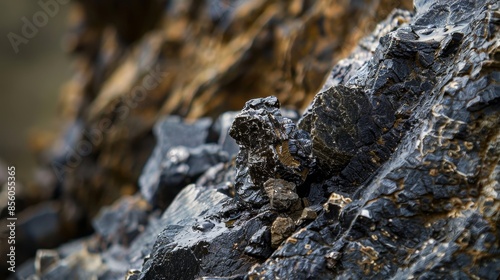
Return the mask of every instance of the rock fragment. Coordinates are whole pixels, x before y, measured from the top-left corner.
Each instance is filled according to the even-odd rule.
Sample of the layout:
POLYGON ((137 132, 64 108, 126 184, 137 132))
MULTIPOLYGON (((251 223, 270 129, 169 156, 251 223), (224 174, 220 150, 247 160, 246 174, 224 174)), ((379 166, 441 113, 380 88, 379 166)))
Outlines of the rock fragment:
MULTIPOLYGON (((298 108, 306 106, 337 59, 343 56, 369 28, 374 20, 384 16, 395 6, 412 7, 411 0, 393 1, 371 1, 363 5, 347 1, 287 1, 283 2, 210 0, 202 1, 128 0, 127 4, 103 3, 93 0, 79 0, 71 5, 71 21, 64 48, 71 51, 77 66, 75 76, 63 88, 61 96, 61 113, 71 128, 61 132, 57 144, 52 147, 55 152, 40 153, 45 165, 43 172, 48 180, 37 180, 44 198, 53 198, 62 192, 65 199, 88 216, 76 217, 64 217, 78 229, 70 233, 85 231, 100 208, 111 204, 124 193, 131 194, 138 187, 136 183, 155 143, 151 128, 164 115, 179 115, 193 119, 205 116, 215 117, 228 110, 239 110, 248 99, 276 94, 284 104, 298 108), (74 164, 79 144, 91 141, 92 153, 82 158, 81 163, 74 164), (347 18, 356 24, 341 24, 347 18)), ((236 146, 223 144, 223 150, 235 152, 236 146)), ((39 198, 30 191, 27 196, 39 198)), ((61 240, 76 237, 70 234, 61 240)))
POLYGON ((241 113, 236 116, 229 132, 240 146, 240 151, 237 158, 236 191, 239 200, 259 207, 268 201, 264 195, 263 186, 266 181, 273 178, 279 178, 299 185, 304 182, 310 169, 314 167, 315 162, 312 156, 310 136, 304 131, 297 129, 293 121, 282 116, 279 102, 275 96, 259 99, 254 99, 247 102, 241 113))
POLYGON ((267 195, 270 200, 270 206, 278 210, 286 210, 296 202, 299 198, 296 192, 295 185, 294 183, 290 182, 280 179, 273 179, 271 178, 264 183, 264 188, 267 195))
POLYGON ((338 190, 315 221, 293 234, 296 241, 293 247, 286 244, 277 249, 265 263, 254 268, 248 274, 255 278, 318 279, 408 279, 413 278, 496 279, 500 276, 498 250, 498 218, 490 212, 498 209, 499 137, 498 81, 497 55, 499 47, 498 0, 415 1, 416 10, 414 15, 396 16, 398 24, 377 28, 381 30, 390 27, 382 36, 369 38, 347 62, 363 58, 352 66, 342 62, 332 71, 331 87, 344 86, 363 90, 372 107, 372 118, 382 134, 372 145, 363 146, 338 173, 318 187, 314 197, 320 197, 322 187, 338 190), (299 244, 311 244, 310 239, 317 242, 308 254, 293 249, 299 244), (358 186, 354 191, 345 188, 350 180, 358 186), (353 200, 349 203, 336 195, 344 193, 353 200), (302 267, 300 276, 293 274, 298 266, 302 267), (330 219, 326 210, 336 215, 330 219), (491 241, 485 246, 485 238, 491 241))
POLYGON ((341 171, 358 152, 361 147, 375 142, 381 134, 373 119, 372 107, 364 92, 360 89, 350 88, 339 85, 318 94, 315 98, 309 109, 300 121, 299 127, 311 133, 313 152, 318 161, 318 164, 327 175, 332 175, 341 171))
MULTIPOLYGON (((182 190, 157 223, 151 221, 145 231, 133 241, 129 250, 115 246, 84 256, 82 261, 73 250, 60 261, 43 276, 118 278, 113 274, 119 266, 121 280, 128 268, 141 268, 138 279, 343 279, 498 279, 500 275, 499 241, 499 204, 500 145, 498 95, 499 4, 492 0, 469 1, 465 0, 415 1, 416 13, 396 12, 378 28, 374 34, 362 41, 356 53, 333 69, 328 88, 344 86, 347 93, 359 89, 372 108, 371 117, 381 136, 365 143, 359 134, 351 134, 351 143, 362 143, 332 175, 322 168, 329 178, 303 182, 292 168, 266 169, 268 161, 275 168, 283 164, 275 153, 276 143, 283 143, 287 122, 279 119, 274 100, 253 100, 241 114, 240 127, 233 127, 244 152, 239 154, 236 184, 239 197, 236 201, 211 186, 225 182, 225 169, 221 164, 196 185, 190 185, 182 190), (311 191, 308 197, 313 205, 304 204, 317 212, 317 217, 302 223, 294 223, 292 213, 280 213, 269 206, 264 185, 270 180, 284 180, 311 191), (74 259, 70 267, 80 274, 68 274, 67 262, 74 259)), ((24 272, 35 274, 33 267, 25 267, 24 272)), ((306 217, 314 217, 309 209, 304 211, 306 217)), ((291 153, 293 159, 300 162, 301 157, 291 153)))
POLYGON ((271 245, 273 248, 277 248, 284 240, 290 236, 291 236, 295 229, 295 224, 291 218, 287 217, 278 217, 273 223, 271 227, 271 245))
POLYGON ((262 258, 267 258, 271 255, 272 251, 271 244, 271 237, 272 233, 270 228, 266 226, 260 229, 250 238, 249 243, 245 248, 245 253, 251 256, 262 258))
POLYGON ((151 209, 149 203, 139 196, 135 196, 127 197, 123 197, 113 205, 102 209, 93 221, 93 226, 97 234, 102 240, 104 246, 108 246, 113 243, 128 246, 144 229, 148 222, 148 213, 151 209))
POLYGON ((181 188, 194 181, 207 170, 211 167, 219 163, 227 162, 229 159, 227 153, 221 150, 220 146, 213 144, 205 144, 207 139, 211 122, 209 119, 201 119, 191 124, 185 122, 178 117, 169 117, 159 123, 155 128, 155 132, 158 140, 158 144, 154 151, 152 156, 147 163, 139 180, 142 195, 155 207, 165 209, 181 188))

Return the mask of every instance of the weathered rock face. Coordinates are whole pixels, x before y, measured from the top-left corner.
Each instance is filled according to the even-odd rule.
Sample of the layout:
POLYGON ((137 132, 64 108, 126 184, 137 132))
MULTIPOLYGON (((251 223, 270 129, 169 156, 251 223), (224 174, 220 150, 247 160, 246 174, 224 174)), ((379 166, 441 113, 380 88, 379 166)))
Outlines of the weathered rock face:
MULTIPOLYGON (((98 276, 103 279, 122 279, 129 268, 127 279, 303 279, 411 279, 497 279, 500 275, 499 197, 500 163, 500 65, 498 56, 500 45, 499 2, 492 0, 446 0, 426 1, 415 1, 415 13, 395 11, 369 36, 363 39, 350 57, 340 62, 333 70, 322 91, 315 98, 297 126, 280 111, 278 100, 274 97, 250 100, 235 118, 229 133, 241 147, 234 166, 221 162, 209 169, 193 184, 184 188, 160 218, 142 208, 130 207, 130 213, 147 213, 150 221, 130 244, 119 238, 120 242, 104 242, 107 247, 68 245, 45 257, 40 254, 35 263, 48 263, 37 275, 43 277, 66 275, 98 276), (81 257, 87 262, 77 263, 81 257)), ((108 233, 100 228, 97 235, 76 243, 102 244, 108 233)), ((18 276, 35 274, 33 264, 26 264, 18 276)), ((149 162, 160 170, 160 162, 154 155, 149 162)), ((224 134, 219 132, 212 142, 220 142, 224 134)), ((121 224, 114 224, 125 233, 131 232, 121 224)), ((158 140, 169 134, 159 131, 158 140)))
MULTIPOLYGON (((354 178, 350 166, 361 176, 352 202, 341 208, 338 218, 330 219, 325 211, 311 224, 291 237, 264 263, 250 271, 250 277, 270 279, 279 278, 388 278, 473 278, 496 279, 500 274, 498 219, 496 213, 500 205, 498 197, 499 117, 498 56, 499 43, 498 4, 494 1, 416 1, 417 12, 408 23, 382 37, 371 59, 357 65, 346 64, 356 59, 357 53, 334 69, 329 84, 333 88, 318 96, 312 107, 301 121, 310 128, 313 139, 313 152, 321 162, 322 153, 334 154, 346 145, 337 145, 335 130, 335 115, 322 119, 321 115, 328 111, 337 114, 343 110, 324 106, 330 102, 344 102, 340 99, 327 101, 328 96, 334 97, 329 91, 342 91, 346 85, 352 93, 361 89, 371 105, 373 122, 367 121, 375 132, 366 137, 360 138, 359 128, 366 124, 357 125, 348 118, 352 129, 359 129, 347 134, 348 148, 370 145, 362 140, 379 141, 378 146, 367 151, 360 150, 349 153, 350 161, 338 167, 337 161, 344 160, 343 156, 322 163, 335 168, 336 177, 327 184, 330 188, 346 191, 345 181, 354 178), (394 153, 391 148, 384 152, 392 155, 379 161, 373 160, 388 143, 377 139, 381 133, 387 133, 401 126, 391 138, 396 143, 394 153), (320 141, 330 143, 329 148, 316 144, 320 141), (331 130, 321 130, 332 123, 331 130), (357 156, 366 158, 355 163, 357 156)), ((372 36, 362 43, 376 42, 377 36, 372 36)), ((353 102, 359 100, 353 95, 353 102)))
MULTIPOLYGON (((31 204, 46 200, 58 200, 62 208, 71 210, 59 212, 53 231, 61 241, 88 234, 92 218, 96 216, 102 207, 110 205, 121 196, 134 194, 139 187, 138 180, 155 145, 152 127, 164 115, 178 115, 192 120, 201 117, 216 117, 226 111, 240 110, 248 99, 276 94, 283 104, 299 108, 307 105, 319 88, 335 61, 348 54, 359 38, 369 32, 374 23, 384 17, 395 7, 411 8, 411 0, 392 1, 330 0, 312 1, 212 0, 196 1, 138 0, 116 1, 77 0, 72 2, 69 31, 64 41, 67 49, 75 59, 74 78, 63 87, 60 100, 61 118, 68 121, 56 144, 38 153, 44 165, 32 189, 17 198, 31 204), (347 19, 354 24, 342 24, 347 19)), ((164 176, 172 170, 181 182, 176 189, 169 181, 171 193, 155 202, 157 207, 164 208, 179 190, 181 185, 194 180, 199 174, 184 174, 182 165, 164 169, 164 176)), ((189 151, 191 158, 217 157, 219 152, 208 149, 189 151)), ((222 144, 222 150, 232 155, 238 152, 232 139, 222 144)), ((27 246, 33 248, 48 245, 41 243, 27 246)), ((33 250, 29 249, 22 255, 33 255, 33 250)), ((34 244, 27 239, 22 244, 34 244)))
POLYGON ((66 204, 74 206, 75 210, 62 213, 64 222, 91 220, 102 206, 108 205, 122 195, 132 195, 137 188, 137 180, 155 144, 152 128, 162 115, 178 115, 192 119, 204 116, 216 117, 227 110, 240 110, 248 99, 273 95, 278 96, 282 104, 300 107, 307 105, 317 91, 334 62, 347 53, 361 36, 368 32, 374 21, 384 17, 396 6, 411 8, 411 1, 358 1, 337 0, 303 1, 221 0, 185 1, 147 0, 109 1, 79 0, 74 2, 71 20, 71 30, 65 41, 68 48, 76 57, 75 78, 65 86, 61 96, 62 116, 69 120, 66 136, 43 159, 47 164, 48 173, 57 175, 43 189, 54 189, 55 194, 62 193, 66 204), (354 24, 340 24, 347 19, 354 24))

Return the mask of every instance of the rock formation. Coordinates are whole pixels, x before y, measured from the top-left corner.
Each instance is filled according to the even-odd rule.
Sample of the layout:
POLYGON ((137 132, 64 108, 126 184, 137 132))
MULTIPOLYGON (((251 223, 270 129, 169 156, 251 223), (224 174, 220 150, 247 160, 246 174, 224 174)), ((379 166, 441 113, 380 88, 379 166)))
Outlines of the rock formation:
MULTIPOLYGON (((177 115, 188 118, 187 123, 202 117, 226 116, 222 123, 229 126, 226 112, 240 110, 248 99, 276 95, 282 104, 297 109, 306 106, 316 93, 334 63, 349 53, 359 39, 366 34, 395 7, 412 8, 411 0, 373 0, 369 1, 329 0, 314 1, 292 0, 209 0, 195 1, 143 0, 113 1, 77 0, 71 2, 70 27, 64 41, 66 49, 75 59, 74 77, 62 89, 60 102, 61 118, 67 122, 53 146, 42 147, 51 142, 38 140, 37 154, 44 167, 37 171, 35 182, 19 199, 30 205, 38 203, 40 211, 50 212, 56 222, 49 233, 40 232, 24 241, 26 251, 23 255, 33 255, 36 247, 46 247, 54 244, 38 241, 52 239, 60 243, 76 237, 87 235, 92 231, 91 220, 101 208, 110 205, 120 197, 134 194, 140 187, 138 180, 155 145, 154 124, 167 115, 177 115)), ((236 152, 237 145, 231 140, 224 142, 223 149, 232 149, 231 154, 236 152)), ((191 173, 179 183, 179 188, 186 182, 194 179, 191 173)), ((205 157, 208 150, 204 149, 192 157, 205 157)), ((166 201, 170 201, 179 189, 175 189, 166 201)), ((28 211, 26 220, 32 220, 34 214, 28 211)), ((23 237, 33 233, 22 233, 23 237)))
POLYGON ((178 115, 193 120, 200 117, 216 117, 227 111, 240 110, 248 99, 276 95, 282 104, 298 108, 306 106, 320 87, 328 72, 338 59, 347 54, 361 36, 365 35, 376 22, 387 15, 394 7, 411 8, 411 1, 358 1, 336 0, 306 1, 220 0, 184 1, 147 0, 113 1, 77 0, 73 6, 70 31, 65 41, 68 50, 76 56, 76 77, 66 85, 61 96, 62 115, 68 122, 68 129, 61 141, 41 160, 47 162, 47 173, 56 175, 44 189, 53 189, 54 193, 63 193, 67 203, 76 206, 75 211, 64 213, 63 221, 90 220, 102 206, 109 205, 122 195, 132 195, 138 188, 137 180, 155 144, 151 127, 165 115, 178 115), (354 24, 340 24, 348 19, 354 24))
MULTIPOLYGON (((193 123, 171 116, 157 122, 155 132, 158 143, 141 177, 141 191, 130 197, 123 197, 112 206, 101 211, 94 221, 95 234, 50 251, 40 250, 33 262, 27 262, 15 277, 19 278, 70 279, 97 277, 101 279, 318 279, 498 279, 500 272, 499 198, 500 186, 500 90, 499 86, 500 4, 493 0, 415 0, 413 13, 396 9, 369 35, 361 40, 350 56, 336 63, 324 85, 296 124, 292 113, 280 107, 281 96, 250 99, 239 113, 219 118, 219 124, 210 129, 203 119, 193 123), (228 131, 240 147, 236 159, 230 160, 233 148, 225 149, 228 131), (167 193, 187 183, 169 205, 167 193), (234 119, 231 126, 226 123, 228 118, 234 119)), ((223 79, 219 71, 203 82, 223 79)), ((266 15, 266 9, 253 12, 266 15)), ((292 87, 289 98, 296 98, 292 87)), ((184 89, 193 96, 193 88, 184 89)), ((186 115, 198 116, 193 110, 186 115)))

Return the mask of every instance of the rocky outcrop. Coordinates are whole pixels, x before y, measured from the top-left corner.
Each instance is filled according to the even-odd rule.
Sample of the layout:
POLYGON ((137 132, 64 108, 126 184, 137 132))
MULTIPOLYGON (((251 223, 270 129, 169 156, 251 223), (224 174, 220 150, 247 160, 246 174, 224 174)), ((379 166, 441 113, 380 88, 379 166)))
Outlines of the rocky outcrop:
MULTIPOLYGON (((51 231, 36 233, 20 232, 19 239, 26 247, 18 250, 21 261, 34 254, 36 248, 53 246, 77 237, 88 235, 92 230, 91 221, 102 207, 108 206, 121 197, 132 195, 139 189, 144 192, 139 179, 155 145, 154 125, 165 115, 179 115, 192 121, 201 117, 221 117, 223 125, 227 126, 227 111, 240 110, 247 100, 276 94, 283 105, 298 108, 307 106, 335 62, 348 54, 361 36, 366 35, 376 23, 396 7, 411 8, 411 0, 394 1, 390 0, 374 1, 323 0, 319 1, 206 0, 200 1, 141 0, 112 1, 78 0, 71 2, 68 33, 64 39, 64 46, 74 59, 74 76, 62 88, 60 102, 60 114, 65 123, 56 141, 37 139, 36 152, 43 167, 37 170, 34 181, 27 185, 30 190, 18 195, 17 199, 26 207, 39 203, 35 211, 25 211, 26 221, 36 220, 38 211, 50 212, 51 231)), ((177 188, 168 188, 172 192, 165 198, 156 197, 152 188, 149 200, 158 199, 156 207, 165 208, 184 184, 194 181, 200 174, 186 174, 181 169, 186 165, 170 163, 171 167, 162 169, 163 174, 156 184, 161 190, 166 174, 176 176, 177 188)), ((200 150, 188 151, 191 161, 209 157, 218 162, 225 161, 214 148, 206 147, 200 150)), ((230 139, 222 144, 222 149, 231 155, 237 153, 237 145, 230 139)), ((210 129, 218 130, 216 122, 210 129)))
MULTIPOLYGON (((62 193, 65 203, 76 209, 61 213, 63 222, 80 221, 73 225, 77 231, 83 231, 82 225, 96 215, 100 208, 110 204, 122 195, 132 195, 138 188, 137 181, 155 144, 152 127, 164 114, 185 116, 191 120, 201 117, 215 117, 227 111, 240 110, 248 99, 276 94, 282 104, 298 108, 307 105, 319 88, 335 61, 344 55, 379 19, 384 17, 396 6, 411 8, 411 1, 366 1, 361 5, 356 1, 339 0, 305 1, 224 1, 220 0, 186 1, 146 0, 112 1, 77 0, 73 5, 70 20, 70 31, 65 40, 66 46, 76 57, 75 78, 64 87, 61 97, 62 117, 68 121, 66 134, 41 160, 47 163, 46 183, 40 182, 45 193, 53 194, 50 199, 62 193), (340 24, 348 19, 354 24, 340 24)), ((74 236, 74 231, 67 231, 68 238, 74 236)))
MULTIPOLYGON (((208 134, 202 120, 191 125, 173 116, 157 124, 158 145, 145 170, 156 170, 142 175, 157 182, 158 174, 178 167, 174 161, 192 168, 205 165, 188 159, 195 154, 192 149, 204 150, 211 143, 226 143, 227 129, 240 148, 235 161, 201 159, 212 166, 201 175, 181 174, 195 183, 185 186, 160 217, 161 207, 151 208, 143 207, 145 193, 158 193, 157 198, 175 184, 150 184, 133 198, 123 198, 95 219, 96 235, 38 256, 34 263, 27 263, 18 276, 35 275, 46 278, 95 276, 101 279, 182 279, 408 279, 497 279, 500 275, 499 197, 500 185, 500 103, 499 76, 500 18, 498 1, 438 0, 416 0, 414 13, 397 10, 378 26, 372 34, 362 39, 352 54, 334 67, 327 81, 296 125, 274 97, 249 100, 230 125, 219 125, 208 134), (172 131, 160 129, 170 125, 182 127, 187 133, 194 128, 201 136, 195 147, 186 147, 190 142, 169 144, 164 142, 172 131), (136 231, 110 217, 128 217, 140 230, 136 231), (170 153, 176 145, 184 146, 185 160, 177 161, 178 155, 170 153), (112 235, 104 226, 106 220, 114 230, 112 235)), ((215 150, 228 152, 219 144, 212 144, 215 150)), ((146 196, 147 205, 157 202, 146 196)))

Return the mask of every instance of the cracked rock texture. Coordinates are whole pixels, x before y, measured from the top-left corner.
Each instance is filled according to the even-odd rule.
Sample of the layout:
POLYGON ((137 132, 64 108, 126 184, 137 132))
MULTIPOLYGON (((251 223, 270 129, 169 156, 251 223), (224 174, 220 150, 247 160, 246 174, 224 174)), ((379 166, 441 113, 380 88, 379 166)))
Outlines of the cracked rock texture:
MULTIPOLYGON (((281 107, 277 97, 251 99, 236 116, 231 126, 224 125, 240 147, 235 161, 211 160, 202 156, 200 160, 212 166, 189 178, 196 183, 185 186, 166 209, 143 207, 145 201, 155 204, 141 192, 132 197, 122 198, 95 219, 96 234, 65 245, 54 251, 40 253, 33 262, 27 262, 16 276, 49 279, 68 277, 97 277, 101 279, 440 279, 498 279, 500 275, 500 85, 500 4, 493 0, 415 0, 413 12, 395 10, 369 35, 361 40, 350 56, 340 61, 332 70, 325 84, 296 124, 281 107), (129 217, 141 230, 134 231, 113 217, 129 217), (101 226, 108 220, 115 231, 111 233, 101 226)), ((197 130, 202 137, 195 147, 186 148, 187 154, 195 156, 194 150, 216 145, 213 151, 230 153, 221 146, 227 134, 215 127, 209 130, 199 123, 187 124, 178 118, 175 124, 197 130)), ((167 170, 175 158, 162 143, 169 133, 158 128, 156 151, 149 160, 151 170, 167 170)), ((152 188, 159 196, 168 189, 152 188)), ((189 166, 190 160, 181 162, 189 166)))
MULTIPOLYGON (((17 194, 23 209, 36 203, 38 208, 53 211, 55 222, 48 231, 26 232, 30 225, 20 227, 18 255, 21 262, 33 255, 37 248, 57 245, 92 232, 92 220, 101 210, 123 196, 133 195, 139 189, 144 192, 144 188, 138 180, 155 146, 154 126, 166 115, 177 115, 192 121, 201 117, 222 118, 219 123, 210 128, 210 132, 230 126, 228 111, 240 111, 247 100, 275 94, 283 105, 299 109, 307 106, 318 90, 335 62, 347 55, 361 37, 369 33, 376 23, 385 17, 396 7, 412 8, 411 0, 290 0, 74 0, 68 1, 69 14, 68 31, 63 41, 65 49, 74 60, 73 78, 62 87, 58 106, 63 125, 60 134, 36 139, 36 154, 42 166, 36 173, 36 179, 28 185, 29 191, 17 194), (342 24, 348 20, 352 24, 342 24)), ((180 184, 194 181, 200 174, 185 174, 184 165, 174 166, 162 169, 164 174, 174 173, 180 184)), ((229 136, 223 138, 221 150, 232 156, 238 152, 238 147, 229 136)), ((209 149, 189 151, 192 158, 214 157, 220 152, 209 149)), ((180 188, 170 187, 171 197, 157 199, 155 207, 164 208, 180 188)), ((26 220, 40 219, 35 212, 25 211, 26 220)), ((1 273, 7 270, 4 262, 0 262, 1 273)), ((0 204, 4 210, 7 204, 0 204)))
MULTIPOLYGON (((88 232, 90 223, 101 207, 109 205, 123 195, 133 195, 141 186, 137 182, 156 142, 152 127, 165 115, 177 115, 192 120, 202 117, 217 117, 227 111, 241 110, 245 102, 253 98, 276 95, 282 104, 298 108, 305 107, 317 92, 331 67, 354 47, 359 38, 367 34, 376 23, 396 7, 411 8, 411 0, 354 0, 324 0, 314 1, 292 0, 132 0, 117 1, 77 0, 72 1, 68 33, 64 40, 66 48, 75 59, 74 78, 65 85, 61 93, 61 118, 68 122, 57 143, 40 153, 40 161, 46 164, 40 172, 44 180, 37 180, 34 191, 26 194, 28 201, 57 200, 62 193, 64 208, 72 207, 72 211, 61 211, 59 219, 63 229, 58 233, 68 239, 88 232), (340 24, 348 19, 352 24, 340 24)), ((221 149, 231 154, 238 153, 234 144, 227 140, 221 149)), ((203 152, 195 151, 198 156, 207 156, 203 152)))
MULTIPOLYGON (((304 131, 297 129, 295 123, 290 119, 282 116, 279 103, 276 96, 248 101, 241 113, 236 116, 228 134, 241 146, 236 160, 237 170, 235 184, 237 199, 249 204, 260 206, 274 196, 271 194, 266 198, 263 191, 268 180, 274 178, 280 178, 286 180, 295 185, 301 185, 305 180, 309 171, 314 165, 314 160, 311 153, 311 143, 309 135, 304 131)), ((290 185, 286 181, 282 185, 290 185)), ((269 186, 277 184, 270 182, 269 186)))

